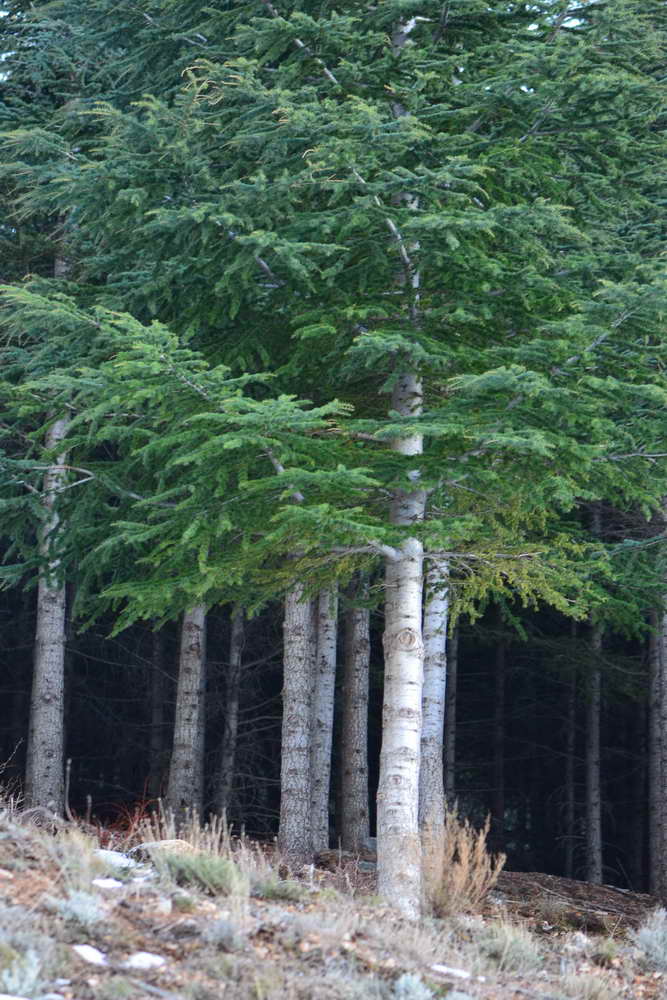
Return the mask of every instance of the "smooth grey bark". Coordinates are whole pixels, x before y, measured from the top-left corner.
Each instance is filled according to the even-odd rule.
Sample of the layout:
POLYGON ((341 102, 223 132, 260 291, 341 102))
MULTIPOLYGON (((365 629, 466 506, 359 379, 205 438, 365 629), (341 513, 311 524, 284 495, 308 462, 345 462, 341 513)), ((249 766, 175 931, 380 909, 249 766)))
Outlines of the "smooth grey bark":
POLYGON ((203 741, 204 721, 204 693, 206 678, 206 608, 202 605, 197 605, 185 612, 182 618, 173 741, 166 798, 166 806, 172 810, 178 821, 182 821, 190 812, 201 816, 203 807, 204 751, 203 741))
POLYGON ((308 862, 312 858, 311 784, 310 754, 315 643, 314 624, 311 601, 305 598, 302 585, 297 582, 288 592, 285 598, 284 629, 284 654, 283 705, 281 755, 281 789, 278 843, 281 852, 291 865, 297 866, 308 862))
POLYGON ((447 643, 447 674, 444 741, 445 759, 444 781, 446 804, 450 809, 454 806, 456 798, 456 730, 457 696, 459 639, 458 628, 455 628, 447 643))
POLYGON ((596 624, 593 628, 592 645, 594 658, 593 667, 589 675, 586 720, 585 766, 586 785, 585 790, 586 859, 586 880, 594 884, 602 884, 602 835, 600 737, 601 715, 601 675, 600 660, 602 651, 603 625, 596 624))
MULTIPOLYGON (((341 838, 343 850, 358 851, 366 842, 369 836, 368 735, 369 668, 370 662, 370 613, 367 607, 353 605, 347 609, 345 616, 343 681, 342 687, 341 764, 341 838)), ((366 580, 359 584, 358 597, 362 600, 367 598, 368 586, 366 580)))
POLYGON ((657 611, 652 611, 650 621, 652 628, 649 638, 648 768, 648 821, 649 871, 649 891, 656 896, 661 895, 662 871, 661 857, 663 838, 662 828, 664 819, 662 795, 662 775, 663 763, 661 715, 662 697, 661 642, 661 622, 657 611))
POLYGON ((314 675, 311 746, 311 792, 312 846, 314 851, 324 850, 329 847, 329 809, 330 793, 337 650, 338 593, 336 588, 320 591, 316 607, 316 659, 314 675))
MULTIPOLYGON (((39 530, 39 550, 44 563, 39 575, 29 732, 26 759, 26 805, 30 807, 44 807, 62 816, 64 806, 64 681, 66 614, 66 585, 57 578, 59 562, 51 553, 51 545, 59 524, 56 502, 58 492, 62 489, 66 475, 64 467, 67 455, 63 451, 44 475, 42 501, 45 516, 39 530)), ((54 421, 46 435, 45 446, 48 451, 57 450, 66 435, 71 420, 64 417, 54 421)))
POLYGON ((164 632, 160 628, 152 634, 152 643, 150 677, 150 726, 149 749, 149 772, 147 790, 149 797, 157 798, 162 795, 164 783, 167 777, 169 757, 167 737, 168 716, 167 707, 169 680, 165 664, 165 651, 164 632))
POLYGON ((235 605, 232 611, 229 656, 229 662, 225 680, 225 721, 220 753, 220 760, 215 797, 215 810, 219 815, 226 814, 229 808, 234 778, 238 733, 240 686, 242 670, 242 656, 245 637, 244 610, 239 605, 235 605))
POLYGON ((435 831, 443 828, 445 819, 445 802, 443 750, 447 677, 448 580, 449 568, 445 559, 431 559, 426 576, 426 590, 423 625, 424 653, 424 673, 422 699, 421 756, 419 775, 419 824, 423 830, 426 826, 435 831))

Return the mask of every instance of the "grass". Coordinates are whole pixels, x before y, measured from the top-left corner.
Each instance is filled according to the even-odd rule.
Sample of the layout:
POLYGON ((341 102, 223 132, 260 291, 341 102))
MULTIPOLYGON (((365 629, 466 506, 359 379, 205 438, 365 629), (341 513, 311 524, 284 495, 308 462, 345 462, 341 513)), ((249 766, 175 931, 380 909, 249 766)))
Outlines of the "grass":
POLYGON ((501 854, 494 857, 488 852, 486 842, 489 829, 489 818, 480 831, 475 830, 467 820, 461 820, 455 807, 446 813, 444 825, 437 829, 431 827, 426 829, 422 837, 424 898, 426 905, 435 916, 442 917, 455 913, 473 912, 478 908, 495 884, 505 862, 505 856, 501 854))

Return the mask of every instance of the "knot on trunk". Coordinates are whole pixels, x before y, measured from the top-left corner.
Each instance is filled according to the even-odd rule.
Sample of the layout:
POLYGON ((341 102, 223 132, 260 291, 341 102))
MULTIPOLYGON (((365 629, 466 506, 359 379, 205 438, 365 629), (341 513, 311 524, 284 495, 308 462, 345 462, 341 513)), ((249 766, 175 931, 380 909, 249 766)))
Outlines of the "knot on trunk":
POLYGON ((385 647, 388 649, 393 648, 408 652, 416 652, 423 651, 423 645, 420 633, 416 630, 410 627, 405 627, 390 635, 385 635, 385 647))

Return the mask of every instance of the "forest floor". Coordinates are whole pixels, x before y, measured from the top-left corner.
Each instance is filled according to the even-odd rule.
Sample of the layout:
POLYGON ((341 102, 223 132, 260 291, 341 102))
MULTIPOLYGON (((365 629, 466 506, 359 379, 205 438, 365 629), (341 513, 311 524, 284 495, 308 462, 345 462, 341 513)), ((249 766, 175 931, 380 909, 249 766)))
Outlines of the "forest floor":
POLYGON ((185 841, 163 840, 141 849, 106 833, 69 824, 57 830, 40 828, 20 813, 0 812, 0 995, 31 1000, 136 1000, 153 997, 175 1000, 425 1000, 447 997, 452 1000, 658 1000, 667 998, 667 922, 649 896, 537 874, 503 873, 477 913, 461 912, 412 923, 401 918, 374 895, 373 862, 331 852, 292 878, 261 847, 203 831, 185 841))

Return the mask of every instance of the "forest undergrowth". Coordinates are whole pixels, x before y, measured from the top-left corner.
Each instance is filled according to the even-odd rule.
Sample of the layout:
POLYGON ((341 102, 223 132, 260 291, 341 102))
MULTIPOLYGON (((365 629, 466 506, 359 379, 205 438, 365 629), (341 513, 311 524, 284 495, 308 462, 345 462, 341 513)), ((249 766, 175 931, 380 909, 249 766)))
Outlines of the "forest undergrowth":
POLYGON ((432 915, 415 922, 406 921, 374 895, 373 865, 338 851, 338 863, 289 871, 274 846, 233 836, 221 823, 177 825, 163 816, 148 817, 125 831, 99 829, 82 822, 52 822, 8 799, 0 812, 0 994, 27 1000, 128 1000, 158 996, 168 1000, 307 1000, 428 1000, 432 998, 496 1000, 620 1000, 624 998, 664 998, 667 984, 667 914, 660 908, 648 913, 639 928, 615 917, 602 933, 586 933, 545 898, 520 914, 505 904, 495 885, 503 861, 486 854, 485 836, 452 816, 440 844, 431 833, 429 852, 432 915), (447 867, 434 879, 434 863, 439 857, 447 867))

